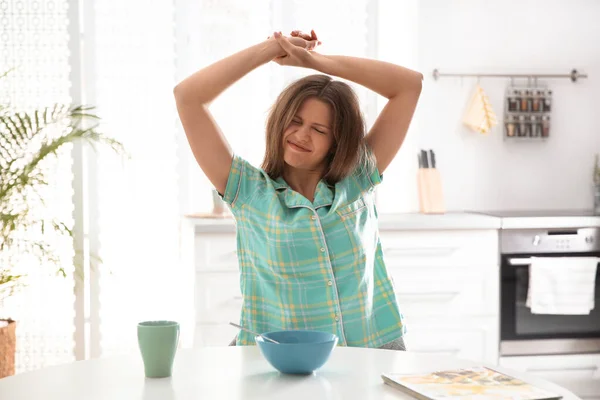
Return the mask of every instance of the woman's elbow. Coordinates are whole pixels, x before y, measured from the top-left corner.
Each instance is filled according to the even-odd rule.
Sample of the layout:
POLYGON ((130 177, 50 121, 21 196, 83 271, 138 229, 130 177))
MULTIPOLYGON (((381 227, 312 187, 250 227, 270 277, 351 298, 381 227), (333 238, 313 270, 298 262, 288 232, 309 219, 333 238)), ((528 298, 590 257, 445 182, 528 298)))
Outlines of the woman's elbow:
POLYGON ((422 90, 423 74, 418 72, 415 72, 415 76, 412 80, 412 82, 411 86, 414 91, 419 94, 420 94, 422 90))
POLYGON ((422 89, 423 74, 413 71, 410 76, 404 76, 403 79, 398 79, 398 84, 390 93, 388 97, 389 100, 398 96, 402 96, 403 97, 407 95, 419 97, 421 93, 422 89))
POLYGON ((178 83, 173 89, 173 94, 176 100, 179 100, 183 98, 184 97, 185 89, 186 88, 183 88, 181 83, 178 83))

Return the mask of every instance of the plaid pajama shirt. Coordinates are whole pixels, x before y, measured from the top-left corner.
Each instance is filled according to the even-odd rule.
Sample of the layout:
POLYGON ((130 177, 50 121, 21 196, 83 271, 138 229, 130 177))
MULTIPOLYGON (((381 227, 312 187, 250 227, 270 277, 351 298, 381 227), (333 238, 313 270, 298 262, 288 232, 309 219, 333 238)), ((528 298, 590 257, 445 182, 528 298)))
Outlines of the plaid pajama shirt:
MULTIPOLYGON (((243 297, 240 324, 254 331, 262 333, 281 329, 309 329, 330 332, 338 335, 340 346, 379 347, 401 337, 404 332, 403 317, 398 308, 392 281, 386 271, 378 232, 377 215, 373 199, 373 188, 382 181, 379 172, 360 168, 333 187, 319 181, 313 202, 291 189, 281 177, 273 181, 263 170, 254 167, 235 154, 233 159, 223 199, 229 206, 236 221, 238 256, 240 271, 240 286, 243 297)), ((254 338, 244 331, 239 331, 235 345, 254 345, 254 338)))

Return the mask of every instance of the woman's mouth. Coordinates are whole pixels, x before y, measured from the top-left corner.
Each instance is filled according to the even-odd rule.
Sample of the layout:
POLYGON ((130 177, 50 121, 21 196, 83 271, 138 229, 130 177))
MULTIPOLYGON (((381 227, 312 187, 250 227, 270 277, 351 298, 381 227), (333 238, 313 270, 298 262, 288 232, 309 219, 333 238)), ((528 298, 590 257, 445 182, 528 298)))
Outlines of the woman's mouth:
POLYGON ((295 143, 290 141, 288 141, 289 146, 293 149, 300 152, 309 152, 312 151, 295 143))

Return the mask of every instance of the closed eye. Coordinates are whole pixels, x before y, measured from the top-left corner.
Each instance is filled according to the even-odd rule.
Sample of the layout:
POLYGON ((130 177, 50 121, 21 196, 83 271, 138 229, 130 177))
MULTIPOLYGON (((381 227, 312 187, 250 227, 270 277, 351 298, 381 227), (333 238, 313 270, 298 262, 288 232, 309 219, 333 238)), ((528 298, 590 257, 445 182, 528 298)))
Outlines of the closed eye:
MULTIPOLYGON (((301 119, 297 117, 292 120, 292 124, 298 125, 302 125, 302 119, 301 119)), ((320 134, 326 134, 326 132, 313 126, 312 128, 320 134)))

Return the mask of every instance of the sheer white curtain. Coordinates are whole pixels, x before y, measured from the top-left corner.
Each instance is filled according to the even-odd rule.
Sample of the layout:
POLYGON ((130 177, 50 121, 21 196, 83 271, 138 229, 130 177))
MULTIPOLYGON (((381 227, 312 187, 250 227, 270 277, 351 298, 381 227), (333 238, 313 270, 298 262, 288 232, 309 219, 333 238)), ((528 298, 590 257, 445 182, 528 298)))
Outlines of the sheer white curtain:
POLYGON ((94 59, 95 99, 103 119, 104 130, 122 141, 130 158, 124 159, 108 151, 102 152, 98 159, 97 198, 97 215, 99 254, 102 261, 99 270, 99 343, 92 343, 95 348, 91 356, 106 356, 137 351, 136 323, 146 319, 167 319, 182 320, 186 312, 191 312, 192 304, 183 304, 179 242, 179 227, 180 223, 178 162, 176 144, 176 115, 172 92, 175 82, 174 3, 167 1, 128 0, 104 0, 94 2, 94 59))
MULTIPOLYGON (((14 68, 8 76, 0 81, 0 103, 9 103, 20 110, 29 110, 71 101, 69 93, 68 5, 66 0, 0 0, 0 74, 14 68)), ((10 265, 15 274, 23 273, 28 275, 23 289, 0 305, 0 317, 17 320, 17 342, 16 369, 17 373, 74 360, 74 341, 73 248, 71 239, 46 231, 43 236, 52 246, 69 277, 58 276, 54 266, 39 262, 35 257, 13 254, 10 265)), ((41 190, 44 203, 32 204, 32 216, 37 219, 58 219, 68 224, 72 223, 73 202, 71 147, 61 148, 57 158, 44 163, 43 167, 49 180, 49 185, 41 190)), ((23 231, 23 237, 40 239, 41 232, 23 231)), ((0 262, 6 261, 9 255, 0 253, 0 262)))
POLYGON ((0 316, 17 319, 17 372, 75 360, 74 347, 91 349, 86 355, 94 357, 137 351, 136 324, 139 320, 161 318, 184 320, 192 305, 186 306, 180 286, 182 270, 179 251, 181 211, 179 201, 180 183, 177 170, 176 116, 172 93, 175 77, 174 3, 167 1, 115 0, 78 2, 74 0, 0 0, 0 71, 17 68, 0 92, 0 97, 20 107, 31 107, 71 101, 70 92, 80 92, 86 101, 96 106, 103 132, 124 144, 129 157, 123 158, 99 147, 91 175, 79 170, 82 166, 73 162, 70 148, 64 148, 56 162, 46 165, 51 183, 44 194, 45 206, 40 205, 33 211, 41 217, 59 217, 69 224, 74 223, 73 213, 79 215, 84 205, 74 200, 73 172, 90 179, 80 188, 93 197, 83 219, 92 221, 90 230, 82 239, 92 244, 93 258, 101 258, 86 281, 86 292, 74 292, 73 263, 73 244, 70 238, 55 239, 55 247, 69 276, 65 279, 51 274, 47 265, 37 265, 36 261, 21 256, 16 269, 31 273, 26 289, 0 306, 0 316), (83 305, 85 315, 75 319, 75 302, 83 305), (85 26, 85 36, 70 37, 69 33, 78 35, 77 25, 85 26), (74 45, 81 38, 84 50, 80 55, 74 45), (74 343, 75 330, 92 333, 76 336, 82 343, 74 343), (80 68, 84 77, 83 84, 74 78, 80 68))

